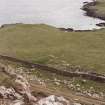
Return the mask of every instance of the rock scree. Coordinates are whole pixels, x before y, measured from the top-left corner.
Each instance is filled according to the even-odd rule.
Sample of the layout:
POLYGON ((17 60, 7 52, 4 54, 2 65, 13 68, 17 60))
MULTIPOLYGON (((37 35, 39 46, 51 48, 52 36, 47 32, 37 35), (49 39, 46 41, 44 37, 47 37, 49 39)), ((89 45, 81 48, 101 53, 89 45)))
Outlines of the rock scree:
POLYGON ((58 96, 52 95, 38 100, 37 97, 33 96, 30 89, 30 85, 26 78, 21 75, 14 73, 14 72, 13 68, 10 67, 8 68, 2 65, 1 69, 0 67, 0 72, 2 72, 11 77, 11 79, 15 80, 13 81, 14 86, 7 87, 5 86, 0 86, 0 103, 5 103, 2 105, 71 105, 69 101, 63 97, 62 96, 58 96))

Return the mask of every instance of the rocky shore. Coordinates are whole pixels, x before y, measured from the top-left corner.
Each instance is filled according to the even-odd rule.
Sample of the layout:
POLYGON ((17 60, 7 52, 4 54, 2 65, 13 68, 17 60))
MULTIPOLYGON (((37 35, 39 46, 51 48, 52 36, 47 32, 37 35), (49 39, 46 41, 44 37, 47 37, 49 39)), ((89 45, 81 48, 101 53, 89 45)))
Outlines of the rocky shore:
POLYGON ((93 2, 85 3, 82 9, 86 11, 86 15, 91 17, 98 18, 104 20, 105 20, 105 13, 101 13, 100 11, 100 13, 96 11, 99 9, 92 8, 95 6, 99 4, 101 2, 97 1, 95 1, 93 2))
MULTIPOLYGON (((25 73, 27 73, 26 71, 24 72, 24 68, 22 68, 18 69, 19 71, 18 73, 16 68, 15 68, 9 65, 5 65, 1 63, 0 64, 0 71, 1 75, 2 73, 6 76, 7 76, 0 86, 0 105, 94 105, 104 105, 105 103, 103 100, 104 98, 104 94, 100 92, 101 95, 100 95, 95 92, 93 87, 90 87, 90 91, 83 91, 85 93, 81 93, 79 92, 80 90, 82 91, 80 88, 81 87, 79 83, 75 85, 70 82, 70 84, 69 85, 69 81, 64 80, 60 80, 56 78, 54 78, 54 83, 55 81, 56 85, 61 85, 62 82, 64 82, 66 86, 69 86, 74 89, 75 88, 79 89, 77 90, 79 91, 72 95, 72 92, 68 93, 62 92, 64 93, 54 90, 54 91, 48 88, 47 85, 49 83, 47 79, 46 80, 37 78, 36 79, 34 75, 34 79, 28 72, 27 76, 25 73), (35 82, 36 81, 38 81, 40 84, 41 85, 37 85, 37 82, 35 82), (32 78, 33 78, 34 82, 33 81, 32 83, 32 78), (89 97, 89 101, 88 99, 89 97), (68 94, 70 95, 67 95, 68 94)), ((87 83, 87 80, 83 80, 84 83, 87 83)), ((30 73, 32 72, 31 70, 30 73)), ((29 68, 28 69, 29 71, 29 68)))
MULTIPOLYGON (((7 68, 6 66, 2 65, 0 65, 0 72, 4 73, 5 75, 9 76, 9 77, 11 80, 12 82, 10 83, 14 85, 9 85, 8 87, 3 85, 0 86, 0 105, 71 105, 71 104, 68 100, 61 96, 50 95, 42 98, 43 97, 37 98, 37 95, 36 97, 31 93, 30 84, 26 78, 21 75, 17 74, 13 68, 7 68)), ((74 105, 82 105, 80 104, 75 104, 71 103, 74 105)))
MULTIPOLYGON (((94 2, 84 2, 84 4, 82 8, 82 10, 86 11, 86 15, 91 17, 98 18, 102 20, 105 20, 105 13, 97 12, 97 9, 93 8, 95 6, 99 4, 101 2, 97 1, 92 1, 94 2)), ((96 31, 94 30, 75 30, 72 28, 58 28, 62 31, 69 32, 81 32, 92 31, 96 31)), ((105 22, 101 23, 95 25, 97 26, 102 27, 105 27, 105 22)))

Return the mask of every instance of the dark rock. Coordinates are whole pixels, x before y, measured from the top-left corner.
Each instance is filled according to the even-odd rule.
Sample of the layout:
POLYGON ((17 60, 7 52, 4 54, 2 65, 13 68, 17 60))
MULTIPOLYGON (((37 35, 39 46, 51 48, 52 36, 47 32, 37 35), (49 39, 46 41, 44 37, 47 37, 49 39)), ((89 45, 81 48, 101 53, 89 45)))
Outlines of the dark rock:
POLYGON ((70 31, 74 31, 72 30, 74 29, 70 28, 65 29, 69 32, 70 31))
POLYGON ((71 32, 75 30, 72 28, 58 28, 62 31, 71 32))
POLYGON ((93 30, 75 30, 75 32, 88 32, 93 30))
POLYGON ((84 7, 83 5, 82 10, 86 11, 86 14, 84 15, 88 16, 101 19, 104 20, 105 20, 105 14, 101 14, 97 12, 97 9, 91 8, 94 6, 98 4, 99 4, 99 2, 95 0, 92 1, 94 2, 84 3, 84 7))
POLYGON ((2 25, 1 28, 4 28, 6 26, 2 25))
POLYGON ((105 27, 105 23, 100 23, 98 24, 95 25, 102 27, 105 27))
POLYGON ((88 2, 82 2, 85 4, 90 3, 88 2))

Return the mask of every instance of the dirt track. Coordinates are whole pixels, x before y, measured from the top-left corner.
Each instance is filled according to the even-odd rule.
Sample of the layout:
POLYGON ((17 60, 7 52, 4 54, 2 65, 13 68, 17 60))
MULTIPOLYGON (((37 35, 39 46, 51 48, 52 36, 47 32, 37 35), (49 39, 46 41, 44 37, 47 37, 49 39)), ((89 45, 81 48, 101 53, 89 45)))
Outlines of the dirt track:
POLYGON ((63 96, 72 102, 84 103, 82 104, 87 105, 105 105, 105 100, 99 99, 97 99, 93 98, 80 95, 74 94, 76 93, 71 92, 67 93, 69 92, 63 92, 61 91, 48 89, 48 88, 41 85, 39 85, 31 84, 31 88, 33 91, 42 92, 43 93, 52 95, 53 94, 54 95, 63 96))

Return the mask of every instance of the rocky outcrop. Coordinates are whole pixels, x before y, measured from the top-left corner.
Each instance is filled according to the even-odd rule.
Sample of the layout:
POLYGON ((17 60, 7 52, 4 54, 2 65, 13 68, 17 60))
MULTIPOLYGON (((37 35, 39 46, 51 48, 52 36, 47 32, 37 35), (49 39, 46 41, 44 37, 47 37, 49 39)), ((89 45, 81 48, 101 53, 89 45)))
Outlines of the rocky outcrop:
POLYGON ((86 70, 81 71, 82 68, 78 68, 78 71, 75 70, 75 67, 73 71, 72 71, 69 69, 65 70, 61 70, 56 68, 50 67, 46 65, 37 64, 30 62, 26 61, 11 57, 0 55, 0 58, 4 60, 7 60, 15 62, 25 64, 23 65, 27 66, 31 68, 35 68, 44 70, 49 72, 58 74, 59 75, 70 77, 81 77, 85 79, 92 80, 98 82, 105 83, 105 75, 100 74, 93 72, 82 72, 86 70))
POLYGON ((105 13, 100 13, 96 11, 98 10, 93 8, 96 4, 97 6, 99 2, 98 1, 94 1, 94 2, 85 3, 82 9, 85 11, 86 11, 86 15, 92 17, 98 18, 104 20, 105 20, 105 13))
POLYGON ((66 32, 85 32, 94 31, 96 30, 75 30, 72 28, 57 28, 60 30, 66 32))
POLYGON ((68 100, 67 101, 64 97, 60 97, 53 95, 50 96, 42 99, 37 102, 37 105, 73 105, 71 104, 70 104, 68 100))
POLYGON ((72 28, 58 28, 62 31, 69 32, 73 32, 75 30, 72 28))
POLYGON ((3 98, 5 98, 12 99, 8 96, 13 96, 13 99, 15 99, 15 101, 18 100, 19 97, 16 97, 20 95, 21 96, 20 101, 24 103, 24 100, 28 102, 26 103, 33 103, 37 101, 37 100, 31 93, 30 89, 30 85, 27 80, 27 79, 22 76, 15 73, 14 74, 14 70, 10 67, 6 68, 8 67, 5 66, 1 67, 2 71, 2 72, 11 77, 12 80, 13 78, 13 83, 14 81, 13 86, 12 88, 8 88, 2 87, 0 89, 1 90, 0 93, 3 98))
POLYGON ((1 71, 2 72, 11 77, 11 79, 13 79, 14 84, 13 86, 9 86, 9 88, 8 88, 4 86, 0 86, 0 101, 1 99, 0 103, 3 102, 1 103, 6 103, 2 105, 70 105, 69 101, 62 97, 60 97, 52 95, 48 97, 38 100, 35 96, 33 96, 30 89, 30 85, 26 78, 20 75, 15 73, 13 69, 10 67, 7 68, 6 66, 2 65, 1 69, 0 67, 1 71))
POLYGON ((102 27, 105 27, 105 23, 100 23, 98 24, 95 25, 102 27))
POLYGON ((0 98, 9 99, 11 100, 20 99, 22 98, 20 94, 16 93, 14 89, 12 88, 7 88, 4 86, 0 86, 0 98))
POLYGON ((28 100, 24 99, 24 96, 23 96, 19 94, 12 88, 7 88, 3 86, 1 86, 0 89, 0 99, 5 99, 3 100, 5 104, 3 105, 29 105, 27 104, 32 105, 71 105, 68 100, 67 101, 64 97, 60 96, 60 97, 53 95, 46 97, 41 99, 36 102, 31 102, 30 100, 30 103, 26 101, 28 100))

